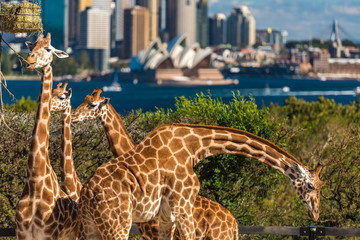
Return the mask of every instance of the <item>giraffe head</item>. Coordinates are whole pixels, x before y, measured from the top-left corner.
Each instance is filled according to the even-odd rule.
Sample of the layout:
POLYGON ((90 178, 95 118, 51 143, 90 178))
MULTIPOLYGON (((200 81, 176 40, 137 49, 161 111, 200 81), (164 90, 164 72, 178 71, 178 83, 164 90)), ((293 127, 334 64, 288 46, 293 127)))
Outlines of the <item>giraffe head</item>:
POLYGON ((322 166, 320 162, 317 167, 313 170, 309 170, 306 168, 302 168, 295 164, 294 168, 298 168, 294 171, 300 173, 298 176, 294 177, 296 175, 292 170, 289 175, 292 180, 297 193, 300 199, 305 205, 307 209, 309 217, 313 220, 317 221, 319 217, 320 193, 322 187, 324 182, 320 180, 319 174, 321 173, 322 166))
POLYGON ((105 116, 107 112, 107 105, 110 100, 109 98, 101 97, 100 96, 101 91, 102 93, 102 89, 100 89, 96 88, 92 93, 91 95, 87 95, 84 100, 82 104, 78 106, 72 115, 72 122, 75 123, 85 120, 92 119, 99 117, 101 118, 105 116))
POLYGON ((53 111, 63 111, 67 109, 67 108, 71 108, 71 106, 70 99, 72 95, 72 91, 71 88, 66 91, 66 88, 68 84, 66 81, 62 87, 62 83, 60 83, 58 84, 56 89, 53 89, 52 94, 51 106, 50 110, 53 111))
POLYGON ((37 39, 35 43, 32 43, 28 41, 25 43, 29 49, 30 51, 27 58, 27 62, 28 64, 27 69, 32 70, 46 66, 52 63, 53 59, 53 54, 59 58, 64 58, 68 57, 68 54, 63 51, 55 49, 51 44, 51 35, 52 34, 48 33, 46 38, 45 39, 42 33, 37 39))

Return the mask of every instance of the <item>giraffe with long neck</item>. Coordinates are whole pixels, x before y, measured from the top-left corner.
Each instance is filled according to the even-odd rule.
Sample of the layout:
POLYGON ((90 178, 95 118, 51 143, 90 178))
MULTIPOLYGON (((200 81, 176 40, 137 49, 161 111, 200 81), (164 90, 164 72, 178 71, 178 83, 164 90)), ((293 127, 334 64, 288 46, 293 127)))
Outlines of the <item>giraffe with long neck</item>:
MULTIPOLYGON (((74 116, 76 116, 77 112, 81 112, 74 122, 81 121, 88 119, 99 118, 104 127, 109 144, 115 158, 119 157, 124 153, 135 147, 135 144, 125 127, 121 118, 110 103, 108 98, 100 97, 102 89, 95 89, 91 95, 86 96, 84 102, 75 111, 74 116), (99 103, 103 101, 103 105, 99 103)), ((238 238, 238 226, 236 220, 229 211, 214 201, 198 195, 194 204, 193 213, 196 217, 195 219, 196 238, 197 240, 206 239, 222 239, 222 240, 238 238)), ((153 220, 149 222, 141 223, 137 224, 144 240, 154 240, 158 239, 159 227, 159 220, 153 220)), ((171 235, 176 239, 181 239, 178 231, 174 227, 171 230, 171 235)))
POLYGON ((36 117, 30 145, 28 162, 27 167, 27 177, 24 186, 23 192, 16 208, 16 235, 17 239, 59 239, 74 238, 76 235, 78 205, 60 189, 56 175, 50 163, 48 150, 49 140, 50 109, 51 105, 53 77, 52 68, 53 54, 60 58, 69 57, 65 52, 58 50, 51 46, 51 36, 49 33, 46 38, 41 34, 35 43, 26 42, 26 44, 31 51, 27 57, 28 69, 42 68, 41 88, 40 95, 36 117))
MULTIPOLYGON (((268 141, 247 132, 236 129, 221 127, 184 124, 167 124, 157 128, 147 135, 143 141, 133 149, 117 158, 99 167, 83 188, 79 204, 80 232, 80 239, 92 238, 97 239, 127 239, 132 222, 145 222, 155 219, 159 221, 159 239, 168 239, 174 222, 183 239, 195 239, 194 217, 192 211, 200 185, 193 168, 198 162, 207 157, 218 154, 235 154, 255 159, 266 164, 287 176, 293 184, 300 200, 304 203, 311 218, 316 221, 319 216, 320 190, 323 184, 319 177, 322 166, 318 165, 315 170, 310 170, 285 151, 268 141)), ((72 117, 74 121, 82 117, 82 109, 77 109, 72 117)), ((98 106, 109 101, 104 99, 97 102, 98 106)), ((97 105, 93 105, 86 108, 95 108, 97 105)))
POLYGON ((76 173, 73 160, 72 147, 71 115, 71 104, 70 100, 72 95, 72 89, 65 90, 68 84, 66 81, 62 87, 62 83, 59 83, 55 89, 53 89, 52 94, 51 107, 50 111, 53 112, 61 111, 63 116, 62 121, 62 135, 61 158, 60 164, 61 176, 61 189, 76 202, 78 202, 80 197, 80 193, 82 186, 81 182, 78 177, 76 173))

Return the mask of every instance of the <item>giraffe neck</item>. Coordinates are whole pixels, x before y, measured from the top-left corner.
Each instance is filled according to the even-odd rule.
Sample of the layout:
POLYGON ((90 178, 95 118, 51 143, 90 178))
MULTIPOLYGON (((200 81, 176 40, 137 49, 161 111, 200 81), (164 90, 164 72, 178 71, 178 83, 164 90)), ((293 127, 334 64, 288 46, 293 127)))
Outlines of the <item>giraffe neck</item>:
POLYGON ((40 96, 34 127, 32 135, 27 168, 27 179, 32 181, 37 182, 41 181, 43 176, 48 175, 53 172, 50 163, 48 154, 49 136, 50 110, 51 99, 52 93, 52 67, 50 64, 42 68, 43 73, 42 76, 40 96))
POLYGON ((68 195, 76 202, 78 202, 82 185, 76 173, 73 160, 72 147, 72 143, 71 120, 71 105, 63 113, 63 118, 62 141, 62 155, 60 167, 61 171, 61 189, 68 195))
POLYGON ((107 113, 102 115, 101 119, 110 147, 112 153, 113 153, 114 157, 118 157, 127 152, 135 147, 135 144, 133 140, 126 129, 120 116, 115 110, 111 104, 107 104, 107 113))
POLYGON ((299 162, 291 155, 274 144, 264 139, 244 131, 236 129, 221 127, 180 124, 174 124, 161 127, 157 130, 154 130, 153 133, 159 133, 162 143, 168 143, 171 152, 175 153, 175 156, 186 159, 184 164, 191 164, 193 168, 198 162, 207 157, 219 154, 233 154, 255 159, 270 166, 284 174, 292 181, 300 177, 306 177, 309 172, 308 168, 299 162))

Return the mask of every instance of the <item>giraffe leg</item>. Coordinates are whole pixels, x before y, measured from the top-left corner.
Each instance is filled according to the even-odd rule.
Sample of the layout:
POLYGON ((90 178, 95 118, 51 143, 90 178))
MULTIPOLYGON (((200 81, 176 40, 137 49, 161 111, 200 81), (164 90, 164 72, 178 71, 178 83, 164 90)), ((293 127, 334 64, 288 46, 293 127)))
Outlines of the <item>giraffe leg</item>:
POLYGON ((138 228, 142 236, 143 239, 144 237, 144 240, 158 240, 159 230, 159 221, 154 219, 148 222, 142 223, 138 223, 138 228))
POLYGON ((183 240, 195 240, 196 236, 195 233, 194 220, 192 215, 191 214, 189 215, 181 214, 177 219, 176 224, 176 228, 180 235, 183 240))
POLYGON ((164 240, 173 239, 173 233, 172 235, 173 229, 175 225, 173 222, 164 222, 160 221, 159 224, 159 235, 158 239, 160 240, 164 240))

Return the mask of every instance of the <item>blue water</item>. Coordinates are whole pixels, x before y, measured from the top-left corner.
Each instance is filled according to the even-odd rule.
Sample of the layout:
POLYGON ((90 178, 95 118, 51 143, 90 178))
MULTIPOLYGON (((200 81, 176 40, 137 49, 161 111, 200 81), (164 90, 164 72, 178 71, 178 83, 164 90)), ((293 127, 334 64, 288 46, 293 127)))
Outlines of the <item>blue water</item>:
MULTIPOLYGON (((271 78, 251 77, 239 77, 239 85, 217 86, 183 87, 155 86, 140 84, 135 85, 131 83, 121 83, 122 88, 122 92, 103 92, 102 96, 109 97, 112 104, 120 114, 125 114, 131 110, 141 108, 145 111, 149 110, 153 110, 157 107, 166 108, 174 108, 175 97, 180 96, 195 97, 197 93, 202 92, 207 93, 208 89, 213 97, 221 97, 225 103, 232 99, 232 92, 236 91, 240 91, 241 95, 246 96, 252 95, 260 107, 272 103, 277 103, 282 106, 285 100, 290 96, 295 96, 310 101, 316 100, 319 96, 323 96, 333 99, 338 103, 347 104, 357 100, 354 89, 360 85, 359 81, 337 80, 326 81, 302 79, 271 78)), ((41 81, 7 81, 8 87, 17 99, 29 96, 35 100, 39 96, 41 81)), ((95 81, 90 82, 70 82, 68 87, 73 88, 72 105, 74 109, 83 102, 84 97, 92 92, 94 88, 109 85, 111 82, 95 81)), ((6 103, 14 103, 3 88, 3 101, 6 103)))

